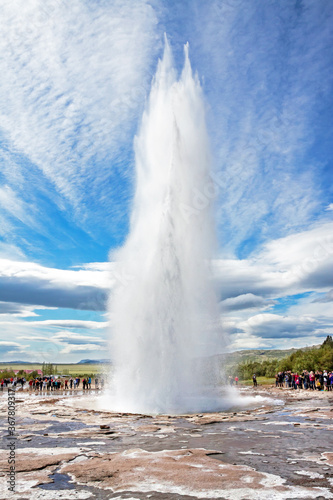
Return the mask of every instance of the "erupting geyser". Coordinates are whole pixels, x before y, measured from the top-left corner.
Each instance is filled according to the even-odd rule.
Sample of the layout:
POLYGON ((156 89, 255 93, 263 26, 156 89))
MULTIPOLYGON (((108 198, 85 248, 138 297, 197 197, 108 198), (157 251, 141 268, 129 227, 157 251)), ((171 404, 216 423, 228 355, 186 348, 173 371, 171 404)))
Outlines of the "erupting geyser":
POLYGON ((216 297, 210 274, 210 261, 214 244, 214 226, 209 197, 205 193, 212 185, 210 174, 211 159, 205 121, 205 108, 199 80, 192 73, 186 45, 184 69, 178 81, 173 64, 170 48, 166 42, 163 59, 159 63, 139 133, 135 140, 136 168, 136 190, 129 236, 123 248, 113 256, 118 266, 118 278, 110 299, 110 312, 112 327, 112 379, 113 385, 112 410, 142 413, 174 413, 217 409, 220 405, 214 371, 210 355, 217 353, 222 341, 216 297))

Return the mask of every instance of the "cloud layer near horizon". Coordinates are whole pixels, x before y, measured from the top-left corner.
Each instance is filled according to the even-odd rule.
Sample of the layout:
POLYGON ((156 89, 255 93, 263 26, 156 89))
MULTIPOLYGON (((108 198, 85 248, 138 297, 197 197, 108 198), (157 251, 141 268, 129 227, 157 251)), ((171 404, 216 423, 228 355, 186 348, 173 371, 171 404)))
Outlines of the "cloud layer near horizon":
MULTIPOLYGON (((261 347, 277 347, 320 342, 323 337, 332 333, 333 311, 333 277, 331 271, 333 265, 333 223, 326 223, 298 233, 267 243, 258 254, 243 260, 217 260, 213 262, 214 278, 221 302, 222 329, 230 335, 231 349, 261 347), (291 296, 297 299, 286 302, 291 296)), ((26 345, 29 340, 47 342, 51 331, 53 345, 58 353, 67 354, 87 350, 99 351, 108 329, 108 323, 91 319, 97 311, 105 312, 107 293, 118 279, 124 286, 130 277, 125 275, 116 263, 90 263, 78 269, 64 270, 48 268, 32 263, 0 260, 0 297, 4 332, 19 328, 21 332, 27 332, 22 338, 26 345), (52 319, 42 320, 34 311, 44 307, 76 309, 86 311, 86 319, 52 319), (87 335, 87 330, 96 330, 96 336, 87 335)), ((11 347, 3 344, 3 349, 11 347)), ((10 349, 11 354, 16 350, 10 349)))

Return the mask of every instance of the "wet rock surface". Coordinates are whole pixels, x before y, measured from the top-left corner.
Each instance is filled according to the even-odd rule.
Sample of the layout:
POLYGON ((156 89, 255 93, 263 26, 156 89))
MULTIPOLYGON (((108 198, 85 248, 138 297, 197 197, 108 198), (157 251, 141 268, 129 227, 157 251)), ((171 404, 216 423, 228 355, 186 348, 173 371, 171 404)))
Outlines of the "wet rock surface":
MULTIPOLYGON (((228 412, 170 416, 156 416, 114 413, 98 409, 91 395, 68 397, 62 394, 58 396, 19 394, 16 410, 16 494, 8 492, 8 471, 7 393, 2 393, 0 421, 2 439, 0 499, 14 498, 27 499, 143 499, 187 499, 194 498, 242 500, 303 499, 333 499, 333 392, 292 391, 260 388, 255 393, 268 398, 251 408, 234 409, 228 412)), ((253 389, 243 389, 246 394, 255 394, 253 389)))

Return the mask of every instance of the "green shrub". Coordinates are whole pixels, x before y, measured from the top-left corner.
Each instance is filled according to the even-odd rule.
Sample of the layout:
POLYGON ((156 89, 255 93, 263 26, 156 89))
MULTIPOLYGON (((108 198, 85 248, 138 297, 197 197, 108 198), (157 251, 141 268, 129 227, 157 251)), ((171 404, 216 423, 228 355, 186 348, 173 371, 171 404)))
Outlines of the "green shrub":
POLYGON ((282 371, 290 371, 299 373, 305 370, 325 370, 333 371, 333 340, 331 336, 327 337, 321 346, 308 349, 300 349, 279 361, 275 359, 271 360, 266 360, 261 362, 255 361, 248 361, 240 363, 235 366, 229 367, 226 374, 233 377, 237 375, 241 381, 251 379, 254 373, 257 377, 261 376, 270 378, 275 376, 276 373, 282 371))

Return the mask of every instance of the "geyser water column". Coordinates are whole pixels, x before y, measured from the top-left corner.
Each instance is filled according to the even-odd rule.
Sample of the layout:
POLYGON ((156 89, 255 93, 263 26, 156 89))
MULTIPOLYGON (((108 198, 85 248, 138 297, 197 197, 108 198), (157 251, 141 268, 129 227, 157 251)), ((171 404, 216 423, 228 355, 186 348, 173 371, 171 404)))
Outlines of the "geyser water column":
POLYGON ((136 170, 136 189, 129 235, 123 248, 112 257, 118 265, 117 274, 120 278, 114 286, 110 299, 112 375, 113 383, 112 409, 126 412, 173 413, 208 410, 212 402, 212 395, 208 393, 212 380, 212 373, 203 359, 217 350, 216 342, 222 341, 215 294, 210 276, 210 260, 214 243, 214 226, 209 199, 204 193, 206 188, 212 185, 210 174, 210 155, 205 120, 205 107, 198 77, 193 76, 186 46, 184 68, 178 81, 174 67, 170 48, 166 40, 163 59, 159 63, 139 133, 135 140, 136 170))

